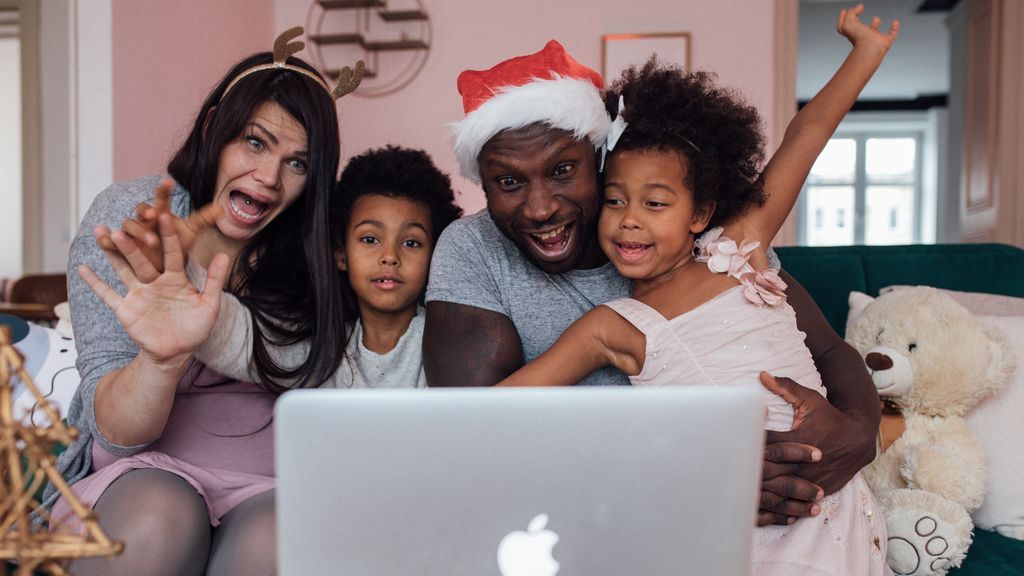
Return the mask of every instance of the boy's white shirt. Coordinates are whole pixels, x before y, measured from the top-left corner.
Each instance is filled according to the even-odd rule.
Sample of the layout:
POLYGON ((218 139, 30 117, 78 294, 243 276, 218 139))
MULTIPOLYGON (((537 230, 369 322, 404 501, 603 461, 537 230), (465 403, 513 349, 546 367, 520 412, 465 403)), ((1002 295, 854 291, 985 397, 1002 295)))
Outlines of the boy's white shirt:
MULTIPOLYGON (((385 354, 378 354, 363 346, 363 330, 360 321, 354 322, 344 357, 337 371, 322 387, 353 388, 381 388, 426 387, 426 380, 422 364, 422 344, 425 310, 417 306, 417 311, 408 328, 394 348, 385 354)), ((252 361, 252 348, 253 342, 252 317, 248 309, 232 294, 223 291, 219 315, 208 338, 195 352, 196 358, 215 371, 229 377, 249 381, 258 381, 257 371, 252 361)), ((267 354, 282 368, 295 368, 307 358, 309 351, 309 342, 305 340, 292 345, 282 346, 266 345, 267 354)), ((185 269, 189 279, 200 291, 205 283, 207 271, 190 259, 185 269)), ((278 381, 289 386, 289 381, 278 381)))

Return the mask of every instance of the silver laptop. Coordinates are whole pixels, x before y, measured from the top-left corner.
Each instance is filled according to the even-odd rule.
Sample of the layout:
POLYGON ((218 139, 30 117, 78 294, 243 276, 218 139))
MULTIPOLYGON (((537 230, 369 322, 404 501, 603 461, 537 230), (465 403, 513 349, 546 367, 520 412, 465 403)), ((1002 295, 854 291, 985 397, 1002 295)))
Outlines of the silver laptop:
POLYGON ((756 391, 726 388, 690 387, 646 389, 581 387, 532 389, 308 390, 285 393, 276 406, 277 511, 279 568, 282 575, 410 576, 620 576, 747 575, 763 448, 764 400, 756 391))

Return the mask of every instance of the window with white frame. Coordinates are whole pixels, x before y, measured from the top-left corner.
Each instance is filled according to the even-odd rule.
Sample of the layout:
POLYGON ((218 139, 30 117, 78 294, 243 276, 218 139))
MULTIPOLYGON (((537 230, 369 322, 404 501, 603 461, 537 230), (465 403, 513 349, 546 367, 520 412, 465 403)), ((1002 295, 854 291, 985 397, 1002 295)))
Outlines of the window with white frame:
POLYGON ((934 163, 927 161, 929 141, 933 131, 926 121, 888 123, 875 119, 869 122, 844 122, 817 159, 803 188, 799 205, 799 236, 801 244, 813 246, 862 244, 875 245, 923 243, 934 241, 934 209, 934 179, 924 172, 934 163))

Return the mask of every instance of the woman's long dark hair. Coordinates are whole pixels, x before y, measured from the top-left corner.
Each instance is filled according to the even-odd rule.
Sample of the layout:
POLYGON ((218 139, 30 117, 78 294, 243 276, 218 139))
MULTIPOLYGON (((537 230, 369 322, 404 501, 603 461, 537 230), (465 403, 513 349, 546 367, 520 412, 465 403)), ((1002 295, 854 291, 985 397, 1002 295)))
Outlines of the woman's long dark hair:
MULTIPOLYGON (((239 138, 254 111, 266 101, 280 105, 305 128, 309 154, 305 187, 298 199, 255 235, 237 254, 229 288, 251 311, 253 322, 253 357, 262 387, 276 394, 288 389, 276 382, 280 379, 294 379, 297 387, 317 387, 332 376, 340 364, 347 329, 339 278, 332 253, 329 211, 340 154, 339 131, 334 100, 318 83, 302 74, 278 67, 251 73, 237 82, 225 96, 225 89, 240 73, 252 67, 272 62, 271 53, 258 53, 236 64, 206 98, 189 135, 168 165, 169 174, 190 192, 193 211, 214 200, 220 154, 224 146, 239 138), (267 353, 267 343, 278 345, 293 344, 309 338, 310 351, 304 363, 290 370, 277 365, 267 353)), ((287 63, 315 71, 309 64, 293 57, 287 63)))

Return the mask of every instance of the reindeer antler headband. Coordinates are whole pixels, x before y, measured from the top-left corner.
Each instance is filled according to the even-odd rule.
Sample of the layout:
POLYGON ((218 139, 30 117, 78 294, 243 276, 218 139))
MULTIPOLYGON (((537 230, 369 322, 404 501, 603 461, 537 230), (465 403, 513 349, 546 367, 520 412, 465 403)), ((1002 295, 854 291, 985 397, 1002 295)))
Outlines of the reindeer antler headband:
POLYGON ((259 71, 273 69, 286 69, 303 75, 317 82, 335 100, 355 90, 361 82, 365 72, 365 63, 361 60, 357 61, 354 70, 346 66, 340 72, 339 81, 333 90, 316 74, 307 69, 287 63, 287 59, 304 48, 305 44, 301 41, 291 42, 294 38, 301 36, 305 29, 301 26, 296 26, 281 33, 275 41, 274 46, 272 63, 258 65, 245 70, 235 77, 229 84, 220 99, 228 94, 234 85, 247 76, 259 71))

